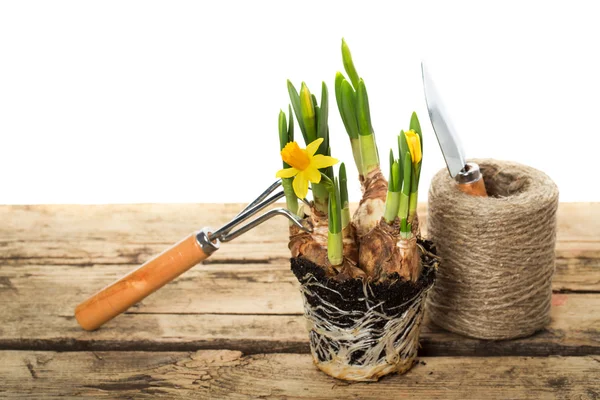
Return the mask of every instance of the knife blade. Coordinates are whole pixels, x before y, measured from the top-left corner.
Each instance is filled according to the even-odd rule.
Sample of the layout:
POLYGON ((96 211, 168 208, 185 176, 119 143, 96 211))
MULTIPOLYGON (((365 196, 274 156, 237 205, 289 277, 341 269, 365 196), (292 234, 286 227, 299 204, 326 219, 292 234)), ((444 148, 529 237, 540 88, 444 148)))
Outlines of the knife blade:
POLYGON ((442 100, 438 93, 434 83, 422 62, 421 64, 423 84, 426 102, 431 123, 444 157, 449 174, 458 184, 458 188, 465 193, 478 196, 487 196, 484 181, 478 165, 474 163, 467 163, 459 136, 453 126, 442 100))

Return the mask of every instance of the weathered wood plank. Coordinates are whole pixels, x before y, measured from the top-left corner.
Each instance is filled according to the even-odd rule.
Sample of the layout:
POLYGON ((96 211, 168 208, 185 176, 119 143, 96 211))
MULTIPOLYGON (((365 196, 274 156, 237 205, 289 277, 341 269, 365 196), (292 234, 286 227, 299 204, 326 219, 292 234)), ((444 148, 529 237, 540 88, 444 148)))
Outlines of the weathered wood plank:
MULTIPOLYGON (((73 318, 73 308, 83 299, 127 270, 127 266, 104 265, 81 269, 74 266, 55 266, 51 269, 43 266, 17 267, 3 267, 0 273, 0 348, 79 350, 83 349, 178 350, 227 348, 240 350, 246 353, 308 352, 307 336, 302 315, 302 306, 296 280, 290 272, 269 264, 244 264, 221 270, 226 265, 203 265, 166 286, 96 332, 86 332, 80 329, 73 318)), ((600 354, 600 298, 600 294, 582 294, 569 293, 554 295, 553 321, 548 330, 530 338, 507 342, 488 342, 468 339, 426 326, 422 334, 423 355, 493 355, 520 354, 537 355, 560 354, 567 355, 600 354)))
MULTIPOLYGON (((0 266, 30 267, 35 266, 53 267, 67 265, 79 267, 89 267, 110 265, 125 266, 122 273, 144 262, 199 226, 189 215, 198 216, 197 220, 216 227, 239 209, 240 205, 208 205, 124 205, 102 206, 0 206, 0 266)), ((600 203, 562 204, 559 211, 559 225, 556 272, 553 284, 555 291, 600 292, 600 253, 594 250, 600 242, 600 218, 590 218, 600 212, 600 203)), ((206 264, 222 264, 222 271, 232 271, 231 264, 250 263, 270 264, 288 271, 288 252, 285 238, 286 222, 276 218, 252 232, 224 245, 206 264)), ((99 284, 109 283, 97 273, 92 272, 99 280, 99 284)), ((421 215, 426 219, 426 206, 421 204, 421 215)))
MULTIPOLYGON (((98 332, 89 333, 79 330, 72 316, 75 305, 90 294, 134 267, 196 227, 188 215, 198 215, 201 221, 216 227, 239 209, 240 205, 134 205, 127 206, 0 206, 0 289, 0 348, 73 350, 80 349, 182 350, 225 347, 250 353, 283 351, 306 352, 307 347, 296 281, 287 266, 287 250, 282 234, 286 228, 286 221, 273 221, 227 245, 216 255, 225 254, 233 259, 215 257, 212 264, 198 266, 145 300, 98 332), (252 253, 260 263, 252 263, 246 250, 252 253), (272 249, 272 258, 264 255, 272 249)), ((598 320, 588 318, 600 313, 598 296, 591 294, 556 296, 558 306, 553 309, 554 320, 548 331, 529 339, 511 342, 484 342, 466 339, 427 327, 423 334, 424 354, 439 355, 526 354, 599 354, 598 320)), ((555 289, 571 292, 594 292, 598 290, 598 259, 585 257, 594 254, 582 250, 599 240, 597 221, 590 217, 600 205, 561 205, 562 217, 559 239, 569 245, 578 244, 580 250, 566 249, 558 262, 555 289), (587 222, 591 229, 580 229, 587 222)))
POLYGON ((329 377, 315 368, 309 355, 282 354, 243 356, 237 351, 214 351, 149 353, 145 352, 69 352, 65 353, 0 351, 0 396, 7 398, 57 398, 61 397, 118 398, 187 398, 232 399, 258 398, 269 399, 297 399, 312 398, 331 399, 346 398, 379 399, 384 398, 447 399, 481 398, 492 399, 597 399, 600 395, 600 357, 533 357, 423 358, 405 375, 391 375, 376 383, 359 383, 349 384, 329 377))
MULTIPOLYGON (((134 205, 50 205, 28 206, 0 206, 0 259, 4 265, 57 265, 68 264, 86 266, 93 264, 138 264, 195 230, 203 226, 217 227, 227 221, 241 209, 242 204, 184 204, 178 205, 138 204, 134 205)), ((558 212, 557 254, 559 258, 591 260, 600 258, 600 203, 561 203, 558 212)), ((264 261, 287 258, 289 255, 286 244, 287 221, 276 218, 227 244, 211 258, 212 262, 241 261, 264 261)), ((426 226, 426 204, 421 204, 419 210, 422 226, 426 226)))

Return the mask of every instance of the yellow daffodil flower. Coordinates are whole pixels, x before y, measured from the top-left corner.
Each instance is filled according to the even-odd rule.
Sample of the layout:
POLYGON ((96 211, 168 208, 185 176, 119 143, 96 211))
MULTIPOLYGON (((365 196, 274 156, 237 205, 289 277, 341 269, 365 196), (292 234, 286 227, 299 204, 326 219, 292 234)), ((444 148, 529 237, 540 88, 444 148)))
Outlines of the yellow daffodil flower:
POLYGON ((319 170, 336 164, 338 160, 329 156, 319 154, 315 155, 324 138, 319 138, 309 144, 305 149, 301 149, 296 142, 291 142, 286 145, 281 152, 282 159, 292 167, 284 169, 277 172, 276 176, 280 178, 289 178, 294 177, 293 184, 293 189, 297 196, 301 199, 305 198, 308 192, 308 182, 317 183, 321 182, 321 174, 319 170))
POLYGON ((416 164, 420 162, 422 158, 420 139, 418 135, 415 131, 411 129, 405 133, 405 135, 409 150, 411 155, 412 163, 416 164))

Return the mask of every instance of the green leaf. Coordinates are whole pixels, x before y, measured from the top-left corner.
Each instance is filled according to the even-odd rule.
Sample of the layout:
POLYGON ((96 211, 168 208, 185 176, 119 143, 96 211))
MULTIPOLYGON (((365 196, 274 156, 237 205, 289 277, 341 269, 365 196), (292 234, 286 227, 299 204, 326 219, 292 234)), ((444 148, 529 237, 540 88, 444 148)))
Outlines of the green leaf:
POLYGON ((347 174, 345 165, 343 162, 340 164, 339 171, 340 193, 340 203, 342 208, 345 208, 349 202, 348 196, 347 181, 347 174))
POLYGON ((401 184, 403 180, 403 178, 400 174, 401 168, 398 162, 394 162, 392 165, 392 178, 394 182, 394 192, 400 192, 401 188, 401 184))
POLYGON ((322 85, 321 98, 320 112, 317 121, 318 125, 317 130, 317 136, 324 139, 319 148, 317 152, 319 154, 325 154, 329 146, 328 116, 328 90, 326 85, 323 81, 322 85))
POLYGON ((281 110, 280 111, 278 121, 280 147, 280 151, 284 148, 287 143, 288 136, 287 133, 287 124, 286 117, 285 113, 281 110))
POLYGON ((413 168, 411 179, 411 192, 414 193, 418 192, 418 188, 420 171, 416 170, 418 169, 418 165, 413 168))
POLYGON ((300 103, 300 98, 297 91, 293 85, 290 80, 287 80, 287 85, 288 91, 293 109, 300 127, 305 143, 307 144, 309 143, 307 135, 302 116, 301 108, 300 103))
POLYGON ((315 118, 315 125, 317 130, 316 132, 317 138, 318 136, 318 129, 320 117, 320 107, 317 105, 314 106, 315 118))
POLYGON ((358 118, 359 134, 364 136, 372 134, 372 129, 371 124, 369 104, 366 88, 364 82, 361 78, 358 85, 357 96, 357 103, 356 105, 358 118))
POLYGON ((352 58, 350 50, 347 44, 342 37, 342 56, 344 68, 350 79, 355 89, 358 89, 359 81, 359 77, 355 68, 352 58))
POLYGON ((398 168, 398 172, 397 191, 401 191, 403 182, 404 180, 404 165, 401 156, 401 158, 397 160, 398 168))
POLYGON ((421 128, 416 112, 413 112, 411 116, 410 125, 409 129, 413 130, 420 135, 422 133, 421 128))
MULTIPOLYGON (((336 74, 335 81, 334 90, 335 88, 335 95, 338 109, 341 114, 342 104, 342 97, 341 87, 342 83, 345 79, 345 78, 341 72, 337 72, 336 74)), ((343 120, 343 116, 342 114, 342 118, 343 120)))
POLYGON ((294 140, 294 127, 293 118, 292 109, 290 105, 288 105, 289 115, 288 135, 288 142, 293 142, 294 140))
POLYGON ((422 163, 420 162, 414 167, 413 180, 413 190, 411 191, 415 192, 418 191, 418 187, 420 180, 421 167, 422 163))
MULTIPOLYGON (((280 150, 284 150, 283 149, 288 142, 287 141, 288 137, 286 116, 284 112, 280 109, 278 124, 279 132, 280 150)), ((289 165, 287 163, 283 162, 283 167, 288 169, 289 165)))
POLYGON ((307 145, 311 143, 317 139, 316 124, 315 111, 311 93, 305 83, 302 83, 300 94, 300 107, 303 123, 306 131, 307 145))
POLYGON ((421 148, 421 153, 423 156, 423 140, 421 127, 416 112, 413 112, 411 116, 410 124, 409 128, 413 130, 418 134, 420 142, 421 148))
POLYGON ((340 109, 340 113, 344 122, 347 132, 351 139, 358 139, 359 131, 356 109, 356 93, 348 81, 344 80, 341 84, 341 101, 342 105, 340 109))
POLYGON ((403 130, 402 129, 398 137, 398 142, 399 152, 401 157, 400 158, 403 164, 405 166, 405 162, 404 157, 407 152, 410 154, 405 134, 403 130))
POLYGON ((341 219, 341 209, 340 198, 339 183, 337 177, 333 180, 327 178, 326 186, 329 192, 329 204, 328 210, 329 228, 329 232, 333 233, 337 233, 341 232, 342 228, 341 219))
POLYGON ((389 187, 388 191, 393 192, 395 192, 395 184, 393 172, 394 158, 393 150, 391 149, 390 148, 389 159, 389 176, 388 187, 389 187))
POLYGON ((402 193, 408 196, 410 193, 411 189, 412 167, 412 162, 411 157, 409 152, 407 151, 404 156, 403 164, 403 175, 404 173, 403 182, 402 193))

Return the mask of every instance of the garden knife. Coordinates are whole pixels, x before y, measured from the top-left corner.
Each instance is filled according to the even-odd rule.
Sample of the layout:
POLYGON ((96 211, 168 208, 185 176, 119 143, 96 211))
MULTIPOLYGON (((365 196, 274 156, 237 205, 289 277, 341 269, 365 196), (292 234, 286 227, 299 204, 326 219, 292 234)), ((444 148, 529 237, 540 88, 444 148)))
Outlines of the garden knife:
POLYGON ((424 63, 422 63, 422 76, 426 102, 431 123, 441 149, 450 175, 457 183, 460 190, 465 193, 470 195, 486 197, 487 193, 482 175, 478 165, 471 162, 467 163, 464 154, 459 138, 455 131, 447 114, 444 106, 432 80, 426 70, 424 63))

